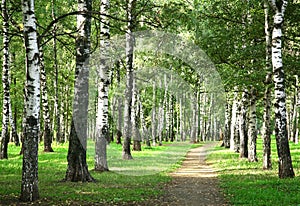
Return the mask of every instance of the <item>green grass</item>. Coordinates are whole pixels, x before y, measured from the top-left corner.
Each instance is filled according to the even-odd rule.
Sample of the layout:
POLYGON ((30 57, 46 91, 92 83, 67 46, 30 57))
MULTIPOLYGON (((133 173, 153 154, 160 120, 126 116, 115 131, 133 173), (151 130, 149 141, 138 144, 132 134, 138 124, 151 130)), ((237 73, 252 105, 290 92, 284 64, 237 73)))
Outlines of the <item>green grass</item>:
MULTIPOLYGON (((258 138, 257 150, 257 154, 259 161, 255 163, 251 163, 244 159, 239 159, 239 155, 221 147, 216 147, 208 157, 208 162, 212 164, 219 173, 220 183, 222 189, 228 201, 233 205, 254 205, 256 206, 261 205, 268 206, 280 205, 284 206, 291 205, 300 205, 300 177, 298 176, 292 179, 278 179, 278 164, 276 146, 274 136, 272 142, 272 161, 273 169, 268 171, 262 170, 262 142, 261 138, 258 138)), ((290 146, 294 170, 297 176, 300 174, 300 146, 290 142, 290 146)))
MULTIPOLYGON (((82 183, 60 182, 64 177, 67 166, 67 144, 61 145, 53 144, 54 153, 45 153, 42 151, 43 145, 40 145, 39 158, 39 183, 40 201, 36 204, 53 205, 94 204, 98 203, 109 204, 117 204, 124 202, 142 201, 149 198, 162 194, 164 185, 168 183, 171 179, 166 173, 180 166, 181 161, 183 160, 186 153, 190 148, 191 144, 173 143, 175 144, 166 143, 164 146, 148 148, 144 147, 142 152, 132 152, 134 160, 121 160, 121 154, 122 146, 111 143, 108 147, 108 162, 111 172, 102 173, 98 173, 92 170, 94 165, 94 145, 89 141, 87 153, 87 160, 92 176, 98 181, 95 183, 82 183)), ((0 202, 4 205, 17 203, 20 194, 22 161, 22 157, 18 155, 20 148, 9 143, 9 160, 0 160, 0 202)))

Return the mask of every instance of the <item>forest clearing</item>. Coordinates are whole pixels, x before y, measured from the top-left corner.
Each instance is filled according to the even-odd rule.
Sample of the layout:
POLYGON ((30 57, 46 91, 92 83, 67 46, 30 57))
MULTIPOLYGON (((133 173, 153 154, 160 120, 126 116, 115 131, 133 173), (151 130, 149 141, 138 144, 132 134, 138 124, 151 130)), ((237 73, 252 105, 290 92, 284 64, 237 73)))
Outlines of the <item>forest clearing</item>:
POLYGON ((0 93, 1 128, 0 145, 0 203, 7 204, 81 205, 88 204, 121 205, 156 204, 218 205, 243 204, 272 205, 277 204, 290 205, 299 204, 296 184, 298 172, 299 122, 300 117, 299 60, 300 0, 219 0, 213 1, 191 0, 87 0, 69 1, 1 0, 0 39, 2 43, 0 55, 2 66, 0 93))

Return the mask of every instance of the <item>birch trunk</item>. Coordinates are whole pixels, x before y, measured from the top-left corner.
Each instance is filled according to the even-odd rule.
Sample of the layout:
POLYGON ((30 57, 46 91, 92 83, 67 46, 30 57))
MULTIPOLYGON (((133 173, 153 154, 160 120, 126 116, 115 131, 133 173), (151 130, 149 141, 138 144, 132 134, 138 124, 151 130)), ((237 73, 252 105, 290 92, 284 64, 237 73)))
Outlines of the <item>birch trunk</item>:
POLYGON ((74 94, 73 113, 73 117, 71 123, 69 141, 68 156, 67 154, 68 165, 64 181, 79 182, 77 181, 86 182, 95 182, 94 178, 90 174, 88 170, 88 166, 86 160, 87 138, 87 125, 88 103, 88 90, 89 68, 90 44, 91 20, 91 16, 87 13, 92 10, 92 0, 78 0, 78 11, 84 12, 84 14, 77 15, 77 24, 78 34, 76 40, 76 58, 75 79, 74 94))
POLYGON ((272 0, 268 0, 275 12, 274 19, 274 26, 272 36, 272 61, 274 77, 275 89, 275 102, 274 106, 275 110, 275 132, 277 148, 278 158, 278 172, 279 178, 293 178, 295 175, 293 169, 289 146, 287 129, 286 108, 286 103, 285 82, 284 71, 282 57, 282 29, 286 7, 289 1, 285 0, 278 1, 272 0))
POLYGON ((136 79, 134 74, 133 76, 133 85, 132 100, 132 104, 131 106, 132 110, 131 114, 132 126, 133 147, 133 150, 136 151, 141 151, 141 138, 139 130, 138 115, 139 114, 138 109, 139 108, 138 104, 137 95, 138 97, 136 86, 136 79))
MULTIPOLYGON (((122 98, 119 96, 117 96, 117 105, 118 113, 117 128, 117 132, 116 136, 117 134, 116 144, 121 144, 121 139, 123 131, 122 130, 122 125, 123 121, 122 123, 123 118, 122 107, 122 98)), ((120 65, 118 64, 116 65, 117 71, 117 82, 119 88, 120 86, 120 65)))
POLYGON ((184 132, 184 124, 183 105, 182 106, 183 102, 182 102, 184 97, 182 97, 181 99, 180 97, 179 104, 179 116, 180 128, 179 126, 180 134, 180 139, 182 142, 185 141, 184 132))
MULTIPOLYGON (((12 107, 10 95, 9 96, 9 121, 11 128, 12 134, 12 138, 15 143, 16 146, 20 146, 20 142, 18 133, 17 132, 17 128, 16 124, 17 120, 17 109, 15 104, 15 110, 13 115, 12 108, 12 107)), ((12 55, 8 55, 10 56, 10 63, 12 63, 8 66, 11 67, 15 61, 15 55, 13 52, 12 55)), ((9 85, 11 85, 11 81, 13 81, 13 84, 16 85, 16 78, 12 76, 11 77, 9 72, 9 85)), ((4 52, 4 49, 3 50, 4 52)), ((3 59, 4 61, 4 58, 3 59)))
POLYGON ((109 124, 108 119, 109 109, 108 98, 109 80, 108 75, 109 77, 109 69, 107 64, 108 56, 106 49, 110 46, 108 41, 110 36, 109 20, 107 16, 108 16, 109 12, 110 4, 109 0, 101 0, 100 12, 103 14, 101 21, 100 28, 101 32, 100 33, 100 67, 98 73, 98 92, 97 107, 96 130, 95 153, 95 164, 94 169, 101 172, 108 171, 107 156, 107 147, 109 136, 109 124))
POLYGON ((256 96, 255 91, 256 90, 252 89, 251 90, 250 96, 251 95, 249 107, 249 115, 248 136, 249 140, 248 145, 248 160, 251 162, 257 162, 256 145, 257 136, 256 121, 256 96))
POLYGON ((239 126, 240 144, 240 158, 247 158, 248 156, 248 141, 247 126, 246 122, 247 116, 247 107, 248 95, 248 91, 246 90, 244 90, 242 96, 240 107, 239 122, 239 126))
MULTIPOLYGON (((235 90, 234 95, 232 109, 231 117, 230 136, 230 150, 237 152, 239 151, 238 138, 239 138, 238 131, 238 96, 238 92, 236 91, 235 90)), ((234 89, 237 90, 237 88, 234 89)))
MULTIPOLYGON (((224 141, 224 147, 226 148, 230 148, 230 137, 231 131, 230 133, 231 117, 231 108, 232 110, 229 98, 227 97, 225 112, 225 125, 224 134, 224 138, 223 143, 224 141)), ((228 92, 227 95, 228 97, 228 92)))
POLYGON ((47 84, 46 73, 44 63, 43 52, 41 48, 40 49, 40 67, 41 75, 40 73, 41 89, 41 93, 42 107, 44 123, 43 135, 44 141, 44 152, 54 152, 51 145, 52 143, 51 126, 49 110, 48 96, 47 93, 47 84))
POLYGON ((23 22, 24 28, 23 32, 24 36, 24 41, 26 52, 26 75, 25 98, 26 96, 25 115, 26 120, 25 122, 23 146, 23 161, 22 174, 21 191, 20 200, 26 202, 36 201, 39 197, 38 184, 38 149, 40 110, 40 75, 39 52, 36 27, 36 21, 34 7, 34 0, 23 0, 22 4, 23 16, 23 22))
MULTIPOLYGON (((163 98, 160 98, 159 106, 158 111, 158 136, 159 146, 162 146, 162 135, 164 127, 164 111, 163 102, 163 98)), ((158 88, 162 88, 162 83, 160 79, 160 87, 158 88)), ((160 95, 161 97, 163 96, 161 95, 160 95)))
POLYGON ((167 76, 165 73, 164 78, 164 95, 163 102, 164 112, 163 116, 164 114, 165 124, 165 129, 166 133, 164 137, 163 136, 164 141, 168 142, 169 130, 170 123, 169 112, 169 103, 168 98, 169 100, 168 96, 169 98, 168 91, 168 87, 167 76))
POLYGON ((9 17, 7 13, 7 4, 6 0, 2 0, 1 4, 3 21, 3 55, 2 70, 2 74, 3 96, 2 118, 1 146, 0 144, 0 159, 8 159, 8 153, 9 133, 8 127, 9 121, 9 117, 10 95, 9 73, 9 21, 9 17))
POLYGON ((145 137, 146 142, 146 146, 149 147, 151 147, 150 140, 150 135, 149 135, 145 120, 144 111, 142 103, 139 96, 138 96, 139 97, 138 99, 140 111, 140 119, 142 127, 142 133, 143 137, 145 137))
MULTIPOLYGON (((64 142, 63 128, 63 124, 61 124, 60 118, 61 118, 59 105, 59 99, 58 82, 58 78, 59 74, 58 69, 57 50, 57 44, 56 33, 57 27, 54 23, 53 30, 53 69, 55 73, 54 86, 54 93, 55 91, 54 98, 54 103, 53 122, 54 126, 52 128, 53 131, 55 131, 56 142, 60 143, 64 142)), ((55 0, 52 0, 52 20, 54 20, 56 19, 55 8, 55 0)), ((60 104, 63 105, 63 104, 64 103, 60 104)))
POLYGON ((125 95, 124 116, 124 134, 123 151, 122 158, 125 159, 132 159, 131 150, 130 151, 131 137, 131 117, 132 107, 131 109, 132 101, 133 77, 134 68, 133 65, 133 57, 134 43, 134 39, 133 32, 135 19, 134 18, 133 12, 135 9, 136 0, 129 0, 127 6, 127 18, 128 22, 126 36, 126 90, 125 95))
POLYGON ((272 69, 271 60, 271 36, 270 15, 269 6, 267 0, 264 1, 265 24, 265 31, 266 53, 266 68, 267 72, 266 79, 264 83, 265 87, 264 99, 263 100, 264 104, 263 125, 262 129, 263 149, 263 169, 271 169, 272 167, 271 156, 271 131, 270 127, 271 105, 271 98, 272 84, 272 77, 271 73, 270 73, 272 69))
POLYGON ((153 82, 153 89, 152 93, 153 91, 152 104, 152 115, 151 119, 152 125, 151 124, 152 128, 152 145, 155 146, 156 146, 156 137, 157 133, 156 131, 157 127, 156 114, 156 84, 154 80, 153 82))

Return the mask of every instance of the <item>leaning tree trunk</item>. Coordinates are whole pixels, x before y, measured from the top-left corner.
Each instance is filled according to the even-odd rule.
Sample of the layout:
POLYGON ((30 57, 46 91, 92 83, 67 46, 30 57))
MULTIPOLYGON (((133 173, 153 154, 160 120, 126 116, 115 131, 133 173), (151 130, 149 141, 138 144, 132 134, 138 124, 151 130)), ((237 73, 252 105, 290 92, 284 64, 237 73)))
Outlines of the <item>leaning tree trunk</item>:
POLYGON ((247 126, 246 122, 247 116, 247 102, 249 98, 248 95, 248 90, 244 90, 242 96, 240 107, 239 122, 239 126, 240 144, 240 158, 247 158, 248 156, 248 141, 247 126))
POLYGON ((133 77, 134 68, 133 67, 133 58, 134 42, 134 38, 133 34, 134 24, 135 20, 133 12, 135 8, 135 6, 136 0, 129 0, 128 2, 127 13, 127 17, 128 21, 126 37, 126 90, 125 95, 124 116, 124 139, 122 153, 122 158, 125 159, 132 159, 131 150, 130 152, 131 136, 131 117, 132 107, 131 109, 132 101, 133 77))
POLYGON ((256 93, 254 89, 251 89, 250 95, 251 95, 250 101, 249 104, 249 113, 248 138, 249 138, 248 145, 248 160, 251 162, 257 162, 256 145, 257 138, 256 119, 256 93))
POLYGON ((288 1, 286 0, 277 1, 273 0, 268 0, 275 12, 274 21, 274 26, 272 36, 272 61, 274 77, 275 89, 275 102, 274 106, 275 110, 275 132, 277 148, 278 158, 278 172, 279 178, 293 178, 295 175, 293 170, 292 161, 290 153, 287 130, 286 107, 285 79, 284 75, 284 71, 282 59, 282 29, 284 17, 285 12, 288 1))
POLYGON ((49 107, 47 91, 47 84, 46 73, 44 63, 43 52, 41 48, 40 49, 40 69, 41 73, 40 75, 41 87, 41 91, 42 95, 41 96, 42 103, 42 107, 44 123, 44 128, 43 132, 44 140, 44 152, 54 152, 54 150, 52 148, 51 122, 50 121, 49 107))
POLYGON ((2 118, 1 146, 0 144, 0 159, 7 159, 8 157, 8 151, 9 133, 8 129, 9 119, 10 94, 9 75, 9 21, 9 17, 7 13, 6 0, 2 0, 1 6, 2 10, 3 24, 3 55, 2 70, 2 74, 3 96, 2 118))
POLYGON ((100 27, 101 31, 100 36, 100 62, 98 74, 98 96, 97 107, 96 130, 95 153, 95 171, 108 171, 107 158, 107 147, 109 136, 109 126, 108 117, 109 113, 108 112, 109 108, 108 101, 109 77, 108 79, 109 71, 108 65, 107 63, 108 59, 108 55, 106 50, 109 46, 109 41, 110 34, 109 25, 109 21, 108 17, 110 4, 109 0, 101 0, 101 4, 100 11, 103 15, 101 21, 100 27))
POLYGON ((40 98, 40 74, 39 53, 36 26, 36 21, 34 9, 34 0, 23 0, 22 6, 23 14, 23 20, 24 30, 23 30, 26 53, 26 79, 25 94, 26 100, 25 111, 26 118, 24 131, 23 150, 23 156, 22 179, 20 200, 25 202, 37 200, 39 198, 38 183, 38 148, 39 130, 40 98))
MULTIPOLYGON (((73 114, 71 125, 69 140, 69 145, 67 158, 68 162, 68 166, 64 180, 66 181, 79 182, 77 181, 86 182, 93 182, 94 178, 89 173, 87 164, 86 160, 87 138, 87 124, 88 102, 88 90, 89 68, 90 44, 91 18, 90 14, 86 13, 77 16, 77 23, 78 35, 76 39, 76 56, 75 81, 74 91, 73 114)), ((92 10, 92 0, 78 0, 78 11, 88 12, 92 10)))

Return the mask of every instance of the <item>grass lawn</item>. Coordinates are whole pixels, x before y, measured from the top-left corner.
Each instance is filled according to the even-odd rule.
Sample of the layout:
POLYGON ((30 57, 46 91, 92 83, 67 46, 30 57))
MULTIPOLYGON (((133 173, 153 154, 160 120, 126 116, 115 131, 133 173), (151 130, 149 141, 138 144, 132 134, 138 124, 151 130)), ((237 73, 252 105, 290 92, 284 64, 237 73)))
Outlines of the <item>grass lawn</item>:
POLYGON ((258 141, 257 150, 258 162, 254 163, 247 162, 247 159, 239 159, 239 155, 221 147, 216 147, 208 157, 208 162, 212 164, 219 173, 221 187, 227 199, 233 205, 252 205, 259 206, 257 205, 271 206, 280 205, 284 206, 293 205, 300 205, 300 176, 299 178, 300 170, 300 145, 295 145, 294 143, 290 143, 291 152, 294 170, 296 177, 293 179, 279 179, 278 176, 277 151, 274 136, 272 140, 272 161, 273 169, 268 171, 262 170, 262 140, 259 136, 258 141))
MULTIPOLYGON (((35 204, 40 205, 68 205, 109 204, 120 204, 123 202, 128 202, 141 201, 148 198, 154 197, 163 193, 163 187, 171 180, 167 173, 178 167, 183 159, 187 151, 191 148, 191 144, 175 143, 166 143, 164 146, 148 148, 144 147, 142 152, 132 152, 134 160, 121 160, 121 154, 122 146, 112 143, 108 147, 108 163, 110 172, 103 173, 99 173, 92 171, 94 164, 94 147, 93 142, 88 142, 87 160, 92 176, 98 181, 95 183, 82 183, 60 182, 64 177, 67 166, 67 144, 61 145, 53 144, 54 153, 44 153, 42 150, 44 145, 40 145, 39 158, 39 186, 40 200, 35 204)), ((9 144, 9 160, 0 160, 0 205, 16 205, 20 196, 21 180, 22 157, 18 155, 20 148, 13 145, 15 144, 9 144)))

